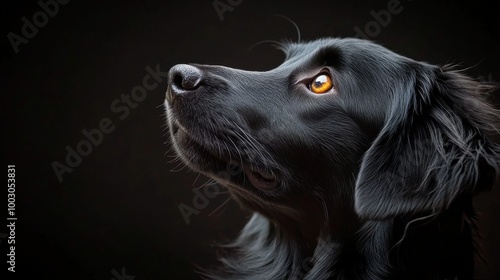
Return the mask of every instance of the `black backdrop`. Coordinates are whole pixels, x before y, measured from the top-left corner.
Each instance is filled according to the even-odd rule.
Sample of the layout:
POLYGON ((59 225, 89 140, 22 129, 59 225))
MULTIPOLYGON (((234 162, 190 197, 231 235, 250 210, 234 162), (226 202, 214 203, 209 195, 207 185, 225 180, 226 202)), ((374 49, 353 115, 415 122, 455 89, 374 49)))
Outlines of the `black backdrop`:
MULTIPOLYGON (((43 9, 36 1, 8 3, 2 2, 1 105, 3 150, 2 165, 7 170, 7 164, 16 164, 16 276, 32 273, 39 279, 133 279, 184 279, 199 279, 194 272, 195 265, 211 266, 216 254, 215 243, 229 240, 235 236, 250 214, 231 201, 224 205, 229 195, 222 194, 202 200, 194 190, 207 180, 185 169, 174 173, 178 163, 170 163, 162 105, 166 86, 165 78, 158 76, 160 83, 140 95, 140 86, 148 72, 147 67, 166 72, 173 64, 192 62, 223 65, 251 70, 270 70, 282 61, 283 55, 266 44, 248 50, 251 45, 262 40, 297 39, 293 25, 275 14, 289 17, 299 25, 303 41, 326 36, 355 36, 357 26, 372 39, 406 56, 436 64, 459 63, 464 67, 475 66, 466 71, 470 76, 489 81, 500 80, 499 21, 492 1, 469 1, 463 4, 452 1, 433 1, 401 0, 396 13, 376 24, 376 15, 396 0, 370 1, 253 1, 249 0, 191 1, 73 1, 61 5, 45 19, 39 12, 43 9), (179 204, 195 207, 197 203, 200 212, 192 215, 188 225, 179 210, 179 204), (68 149, 87 154, 80 159, 73 157, 66 162, 68 149), (35 14, 37 32, 24 26, 23 16, 31 23, 35 14), (54 161, 63 173, 61 183, 53 170, 54 161), (96 139, 89 149, 84 129, 96 139), (139 101, 121 99, 122 94, 129 96, 133 90, 139 101), (101 121, 108 132, 97 138, 101 121)), ((500 188, 496 187, 493 191, 478 198, 477 204, 481 211, 480 224, 488 267, 480 263, 479 278, 500 280, 500 209, 500 188)), ((7 271, 7 221, 0 228, 2 272, 7 271)), ((6 180, 2 200, 7 202, 6 180)), ((2 213, 7 212, 7 204, 2 204, 2 213)))

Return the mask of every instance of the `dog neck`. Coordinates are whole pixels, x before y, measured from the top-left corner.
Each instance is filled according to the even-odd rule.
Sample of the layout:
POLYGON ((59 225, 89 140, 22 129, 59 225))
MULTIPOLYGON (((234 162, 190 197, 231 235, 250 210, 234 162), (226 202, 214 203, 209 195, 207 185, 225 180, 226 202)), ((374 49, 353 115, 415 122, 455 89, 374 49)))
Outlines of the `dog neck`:
MULTIPOLYGON (((332 219, 329 224, 321 223, 312 218, 300 220, 282 215, 277 215, 275 210, 270 217, 256 212, 246 226, 238 240, 230 246, 240 252, 238 258, 223 260, 235 270, 231 272, 240 279, 326 279, 323 275, 330 275, 328 279, 359 279, 363 280, 388 279, 472 279, 474 262, 472 198, 468 197, 454 203, 444 212, 437 214, 422 214, 383 220, 362 221, 356 218, 339 220, 332 219), (248 259, 260 268, 256 270, 246 271, 241 265, 248 265, 248 259), (339 231, 341 222, 346 222, 347 227, 339 231), (274 270, 268 267, 273 264, 274 270)), ((346 213, 339 213, 338 217, 345 217, 346 213)))

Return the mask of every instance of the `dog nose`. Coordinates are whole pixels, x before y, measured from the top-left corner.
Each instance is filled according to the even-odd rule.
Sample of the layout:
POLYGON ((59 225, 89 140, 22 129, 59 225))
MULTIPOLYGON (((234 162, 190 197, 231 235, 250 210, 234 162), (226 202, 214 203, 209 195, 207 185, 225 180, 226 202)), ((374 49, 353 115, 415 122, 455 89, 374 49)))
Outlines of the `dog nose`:
POLYGON ((194 90, 198 88, 202 79, 202 71, 198 68, 194 66, 186 64, 178 64, 169 69, 169 89, 167 93, 167 100, 172 101, 178 96, 189 92, 194 90))

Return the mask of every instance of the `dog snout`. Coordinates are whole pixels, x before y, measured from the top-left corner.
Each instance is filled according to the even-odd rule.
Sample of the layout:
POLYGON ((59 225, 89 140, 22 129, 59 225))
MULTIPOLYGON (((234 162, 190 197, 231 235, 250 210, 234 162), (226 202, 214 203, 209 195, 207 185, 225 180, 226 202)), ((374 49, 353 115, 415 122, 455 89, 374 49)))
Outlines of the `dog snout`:
POLYGON ((198 68, 194 66, 186 64, 178 64, 169 69, 169 89, 166 97, 169 102, 171 102, 176 98, 184 94, 188 94, 196 90, 199 86, 202 80, 202 71, 198 68))

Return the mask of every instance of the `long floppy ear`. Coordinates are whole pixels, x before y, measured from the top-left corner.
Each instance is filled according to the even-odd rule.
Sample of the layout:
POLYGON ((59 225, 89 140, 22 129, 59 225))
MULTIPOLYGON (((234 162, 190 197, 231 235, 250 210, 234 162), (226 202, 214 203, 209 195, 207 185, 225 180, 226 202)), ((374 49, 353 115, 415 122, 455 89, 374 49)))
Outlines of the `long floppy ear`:
POLYGON ((408 213, 429 212, 438 212, 444 210, 458 197, 465 194, 471 195, 479 191, 491 189, 497 177, 500 164, 500 147, 492 140, 499 135, 498 125, 499 113, 489 105, 484 96, 489 87, 481 84, 446 66, 441 68, 419 63, 415 69, 407 91, 394 93, 392 105, 383 128, 366 153, 363 158, 355 189, 355 209, 361 217, 369 219, 382 219, 408 213))

